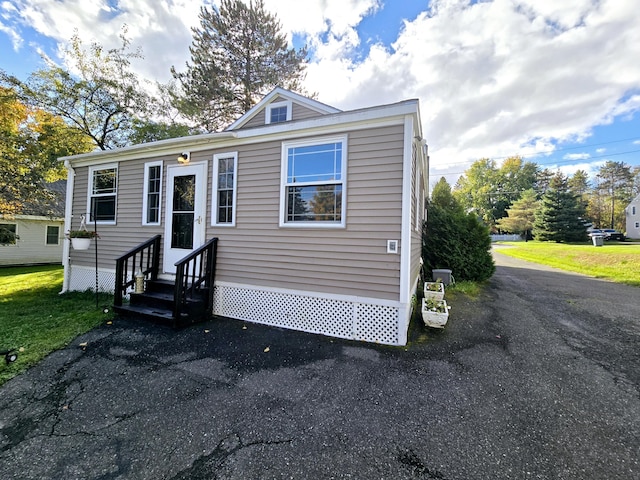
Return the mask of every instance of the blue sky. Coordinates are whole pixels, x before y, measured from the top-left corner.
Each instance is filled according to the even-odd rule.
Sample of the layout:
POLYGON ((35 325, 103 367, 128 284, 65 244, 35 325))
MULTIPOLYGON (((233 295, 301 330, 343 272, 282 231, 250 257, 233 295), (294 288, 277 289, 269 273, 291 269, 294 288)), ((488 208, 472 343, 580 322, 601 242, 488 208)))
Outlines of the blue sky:
MULTIPOLYGON (((485 157, 497 160, 516 154, 541 165, 569 173, 581 168, 593 175, 607 159, 640 166, 640 11, 635 0, 488 0, 479 2, 467 0, 264 0, 266 8, 276 13, 295 46, 303 42, 310 46, 311 58, 305 85, 308 91, 317 92, 319 100, 343 110, 419 97, 424 129, 432 158, 431 183, 444 175, 451 184, 475 160, 485 157)), ((187 59, 192 27, 197 26, 200 0, 6 0, 0 3, 0 69, 23 78, 42 65, 40 52, 59 62, 58 51, 76 29, 85 42, 96 41, 109 48, 117 45, 122 25, 126 23, 133 46, 142 48, 145 58, 134 66, 139 74, 148 80, 168 81, 172 64, 180 71, 187 59)), ((206 5, 217 4, 218 0, 208 0, 206 5)))

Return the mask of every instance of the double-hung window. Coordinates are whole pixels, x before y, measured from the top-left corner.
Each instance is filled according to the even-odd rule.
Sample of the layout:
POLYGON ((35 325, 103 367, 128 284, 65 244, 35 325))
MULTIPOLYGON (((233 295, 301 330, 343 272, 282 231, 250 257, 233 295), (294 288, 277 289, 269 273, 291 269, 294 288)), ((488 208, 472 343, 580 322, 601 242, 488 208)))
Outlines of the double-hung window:
POLYGON ((5 246, 16 245, 16 242, 19 237, 17 234, 17 224, 12 224, 0 223, 0 247, 5 246))
POLYGON ((347 143, 346 136, 342 136, 312 141, 283 143, 282 156, 282 173, 281 226, 343 227, 345 223, 345 189, 346 157, 347 143))
POLYGON ((213 161, 213 168, 212 225, 223 226, 235 226, 236 201, 237 185, 237 164, 238 156, 236 151, 231 153, 215 154, 213 161))
POLYGON ((47 225, 46 230, 46 245, 59 245, 60 231, 60 226, 54 225, 47 225))
POLYGON ((90 220, 105 224, 116 224, 116 209, 118 168, 117 164, 111 164, 92 167, 89 168, 89 200, 88 205, 90 216, 90 220))
POLYGON ((142 225, 160 225, 161 214, 162 176, 162 161, 145 163, 144 178, 143 204, 142 217, 143 218, 142 225))

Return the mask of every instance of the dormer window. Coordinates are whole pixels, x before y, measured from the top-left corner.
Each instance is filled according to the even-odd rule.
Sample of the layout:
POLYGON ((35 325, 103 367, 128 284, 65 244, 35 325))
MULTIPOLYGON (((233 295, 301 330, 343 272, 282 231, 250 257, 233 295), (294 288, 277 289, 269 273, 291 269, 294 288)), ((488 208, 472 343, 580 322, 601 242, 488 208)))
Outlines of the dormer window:
POLYGON ((291 116, 292 104, 290 101, 285 101, 281 102, 276 102, 272 103, 266 107, 266 113, 265 124, 271 124, 280 123, 291 120, 291 116))

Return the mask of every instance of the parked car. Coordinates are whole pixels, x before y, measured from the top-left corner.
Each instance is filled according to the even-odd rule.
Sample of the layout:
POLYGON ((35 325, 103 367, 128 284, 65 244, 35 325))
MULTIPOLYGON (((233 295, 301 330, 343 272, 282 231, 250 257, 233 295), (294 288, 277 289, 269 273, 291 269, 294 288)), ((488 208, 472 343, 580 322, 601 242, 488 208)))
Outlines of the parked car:
POLYGON ((596 237, 605 237, 606 239, 606 235, 604 231, 600 229, 593 229, 588 232, 588 236, 591 238, 596 237))
POLYGON ((605 230, 601 230, 604 232, 605 240, 610 240, 622 241, 626 240, 624 234, 613 229, 603 229, 605 230))

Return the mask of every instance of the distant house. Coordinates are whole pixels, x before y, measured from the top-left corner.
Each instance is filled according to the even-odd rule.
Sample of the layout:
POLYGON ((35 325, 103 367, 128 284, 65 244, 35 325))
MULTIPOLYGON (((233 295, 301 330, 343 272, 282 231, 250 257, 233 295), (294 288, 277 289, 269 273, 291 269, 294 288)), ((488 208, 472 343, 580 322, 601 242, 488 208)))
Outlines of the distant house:
POLYGON ((85 290, 95 283, 95 249, 97 244, 99 284, 105 290, 116 288, 116 258, 144 243, 159 237, 159 265, 151 269, 138 257, 119 269, 143 269, 148 279, 174 280, 178 263, 214 238, 218 238, 212 310, 215 315, 338 337, 398 345, 405 344, 420 269, 421 227, 425 214, 428 179, 427 157, 417 99, 346 112, 278 87, 223 132, 160 141, 113 150, 89 153, 63 158, 69 171, 65 230, 78 228, 81 216, 85 215, 90 229, 96 228, 101 238, 87 251, 71 250, 66 243, 64 290, 85 290))
POLYGON ((626 237, 636 239, 640 239, 640 194, 631 201, 631 203, 625 208, 626 218, 626 237))
POLYGON ((63 245, 64 205, 66 181, 59 181, 47 185, 47 188, 56 194, 57 201, 45 211, 40 207, 25 205, 19 214, 0 214, 0 229, 7 231, 15 236, 15 239, 7 244, 0 244, 0 266, 46 264, 62 264, 63 245))

